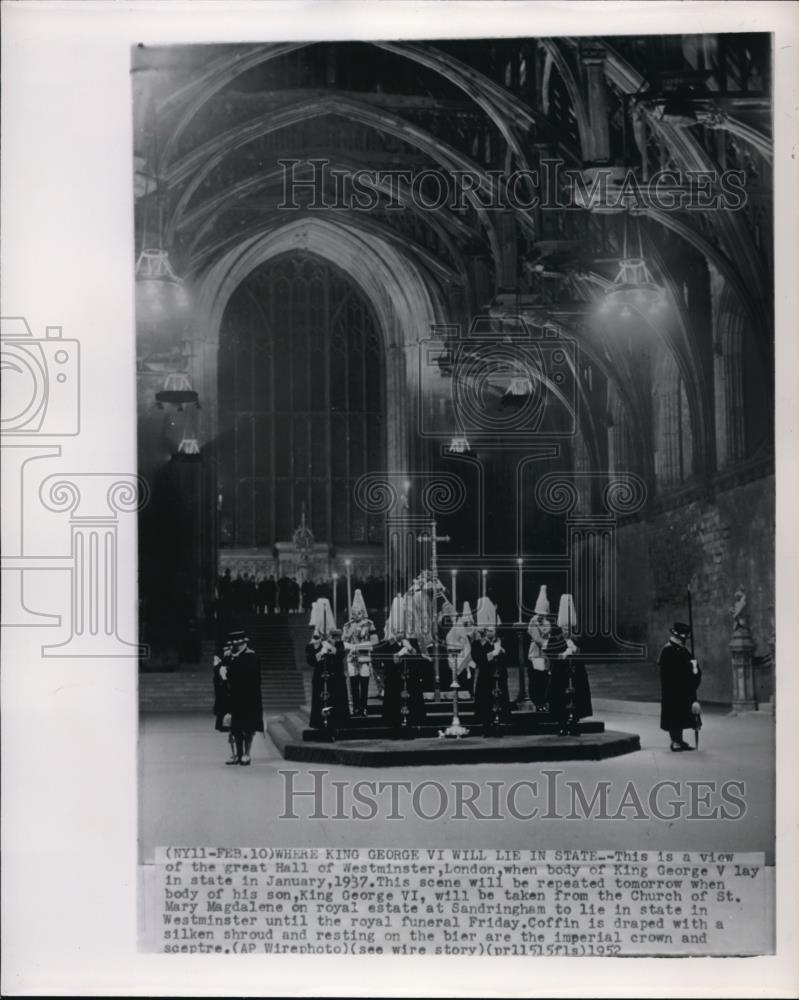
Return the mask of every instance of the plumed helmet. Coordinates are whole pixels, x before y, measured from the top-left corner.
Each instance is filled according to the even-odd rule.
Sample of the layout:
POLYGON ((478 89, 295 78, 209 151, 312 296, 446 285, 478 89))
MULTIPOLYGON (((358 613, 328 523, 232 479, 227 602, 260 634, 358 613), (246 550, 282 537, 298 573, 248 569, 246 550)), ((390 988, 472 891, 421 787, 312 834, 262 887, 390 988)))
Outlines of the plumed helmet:
POLYGON ((547 585, 541 585, 534 609, 535 614, 542 615, 550 615, 550 605, 547 594, 547 585))

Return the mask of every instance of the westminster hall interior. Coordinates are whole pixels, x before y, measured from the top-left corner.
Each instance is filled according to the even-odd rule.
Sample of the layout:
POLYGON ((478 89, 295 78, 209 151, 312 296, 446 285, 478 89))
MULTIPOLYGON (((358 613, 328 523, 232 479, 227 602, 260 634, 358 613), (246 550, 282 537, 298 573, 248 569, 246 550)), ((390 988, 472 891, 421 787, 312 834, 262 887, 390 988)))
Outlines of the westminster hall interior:
MULTIPOLYGON (((439 738, 456 716, 474 732, 477 693, 464 684, 453 708, 450 630, 487 630, 506 656, 505 707, 495 735, 470 751, 482 761, 490 744, 512 761, 512 746, 560 737, 534 703, 530 620, 539 613, 565 628, 595 713, 576 712, 570 679, 571 739, 596 750, 607 713, 660 701, 657 658, 675 622, 689 623, 705 712, 771 713, 774 693, 774 349, 771 40, 767 33, 569 38, 140 46, 132 50, 139 470, 150 492, 139 518, 140 691, 142 718, 201 717, 212 740, 213 668, 231 631, 241 630, 258 658, 267 731, 281 755, 297 760, 324 738, 341 762, 359 763, 379 747, 399 754, 384 725, 382 677, 374 665, 360 719, 352 710, 336 735, 309 728, 315 670, 306 653, 314 630, 346 630, 357 606, 381 643, 408 631, 424 661, 426 722, 416 725, 415 754, 453 753, 470 742, 439 738)), ((607 754, 635 752, 638 737, 628 737, 607 754)))

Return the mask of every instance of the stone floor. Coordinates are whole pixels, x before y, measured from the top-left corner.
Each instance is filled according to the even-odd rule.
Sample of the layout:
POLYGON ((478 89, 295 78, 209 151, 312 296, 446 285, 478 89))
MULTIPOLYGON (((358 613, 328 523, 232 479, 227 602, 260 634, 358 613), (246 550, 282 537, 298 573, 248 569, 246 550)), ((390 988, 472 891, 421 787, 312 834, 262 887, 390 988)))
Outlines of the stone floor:
MULTIPOLYGON (((640 734, 642 751, 609 760, 542 764, 478 764, 429 766, 416 771, 400 768, 360 768, 285 762, 268 737, 255 739, 252 767, 226 767, 227 743, 214 729, 210 716, 152 714, 140 717, 140 861, 150 863, 156 845, 277 846, 441 847, 675 849, 693 850, 762 851, 773 864, 774 784, 774 717, 762 712, 732 717, 718 713, 706 715, 699 753, 670 754, 656 715, 640 713, 632 704, 629 711, 601 712, 607 728, 640 734), (436 781, 452 796, 452 782, 492 782, 539 781, 537 802, 521 794, 517 807, 524 812, 539 804, 540 812, 537 819, 452 818, 449 813, 434 821, 413 815, 409 799, 402 799, 405 819, 336 820, 332 792, 321 808, 328 818, 309 818, 314 807, 311 795, 295 801, 295 819, 283 819, 288 779, 279 773, 291 770, 294 789, 311 789, 315 780, 329 791, 329 782, 338 781, 436 781), (580 781, 589 801, 599 781, 610 781, 610 811, 615 813, 630 780, 644 803, 654 783, 665 780, 682 782, 678 796, 669 788, 662 793, 663 810, 670 796, 687 802, 690 792, 687 782, 744 781, 746 810, 741 819, 631 819, 634 808, 623 813, 627 818, 544 818, 544 782, 580 781), (542 771, 561 770, 562 774, 548 778, 542 771)), ((565 817, 571 809, 571 799, 560 795, 555 811, 565 817)), ((436 811, 435 792, 423 801, 422 812, 436 811)), ((710 805, 722 804, 717 792, 710 805)), ((480 813, 489 811, 477 801, 480 813)))

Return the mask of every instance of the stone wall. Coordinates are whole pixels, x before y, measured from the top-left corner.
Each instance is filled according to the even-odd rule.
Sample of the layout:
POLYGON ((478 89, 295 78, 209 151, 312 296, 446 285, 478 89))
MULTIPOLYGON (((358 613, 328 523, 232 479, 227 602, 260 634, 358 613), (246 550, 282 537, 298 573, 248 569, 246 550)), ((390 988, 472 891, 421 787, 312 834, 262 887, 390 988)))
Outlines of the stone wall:
POLYGON ((688 500, 680 506, 660 512, 649 520, 622 525, 619 530, 618 560, 619 630, 623 637, 648 643, 650 658, 655 661, 673 620, 687 620, 686 590, 692 590, 696 651, 704 670, 702 697, 707 702, 728 702, 732 699, 728 645, 732 630, 731 608, 736 589, 742 585, 747 594, 749 622, 756 645, 754 657, 766 660, 755 671, 757 699, 764 703, 772 697, 772 671, 768 661, 775 599, 775 488, 773 475, 717 492, 715 499, 688 500))

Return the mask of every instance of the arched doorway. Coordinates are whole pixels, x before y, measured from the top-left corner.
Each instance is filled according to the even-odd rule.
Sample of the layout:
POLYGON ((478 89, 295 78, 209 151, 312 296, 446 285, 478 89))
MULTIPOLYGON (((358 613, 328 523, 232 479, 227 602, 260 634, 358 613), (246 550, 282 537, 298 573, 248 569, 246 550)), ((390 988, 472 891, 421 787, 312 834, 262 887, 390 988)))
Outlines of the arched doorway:
POLYGON ((383 335, 373 309, 358 285, 342 270, 316 254, 299 251, 273 258, 255 268, 238 287, 226 305, 220 328, 218 362, 218 475, 220 547, 264 549, 290 540, 304 512, 317 541, 338 546, 382 543, 383 524, 352 503, 353 486, 362 474, 386 469, 386 380, 383 335))

